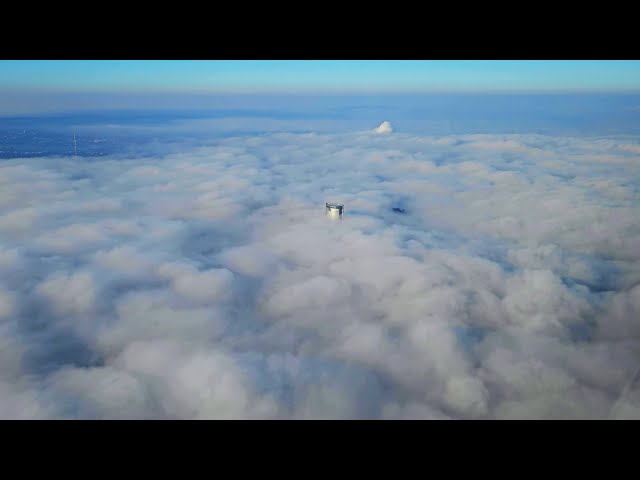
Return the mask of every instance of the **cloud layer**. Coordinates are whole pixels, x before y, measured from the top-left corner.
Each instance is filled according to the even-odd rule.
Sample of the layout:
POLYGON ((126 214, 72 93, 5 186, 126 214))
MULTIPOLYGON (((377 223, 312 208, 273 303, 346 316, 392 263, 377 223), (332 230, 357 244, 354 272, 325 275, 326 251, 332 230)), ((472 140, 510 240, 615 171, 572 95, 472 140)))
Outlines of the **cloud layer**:
POLYGON ((174 148, 142 158, 112 157, 90 162, 72 158, 13 159, 0 165, 0 418, 640 418, 640 322, 640 225, 637 142, 633 139, 556 137, 533 135, 466 135, 431 137, 354 132, 347 134, 275 134, 226 138, 207 146, 174 148), (335 221, 323 215, 325 201, 345 203, 344 219, 335 221))

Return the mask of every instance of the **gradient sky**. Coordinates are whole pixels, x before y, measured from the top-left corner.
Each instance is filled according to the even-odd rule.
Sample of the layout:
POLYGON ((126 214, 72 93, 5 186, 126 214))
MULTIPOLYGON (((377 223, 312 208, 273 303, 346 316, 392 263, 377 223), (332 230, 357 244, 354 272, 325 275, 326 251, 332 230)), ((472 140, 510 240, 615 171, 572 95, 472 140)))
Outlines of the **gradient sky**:
POLYGON ((26 61, 0 61, 0 91, 116 92, 233 93, 339 93, 376 92, 399 93, 440 92, 554 92, 640 92, 640 61, 507 61, 401 61, 295 60, 217 61, 114 61, 84 60, 80 61, 30 60, 26 61))

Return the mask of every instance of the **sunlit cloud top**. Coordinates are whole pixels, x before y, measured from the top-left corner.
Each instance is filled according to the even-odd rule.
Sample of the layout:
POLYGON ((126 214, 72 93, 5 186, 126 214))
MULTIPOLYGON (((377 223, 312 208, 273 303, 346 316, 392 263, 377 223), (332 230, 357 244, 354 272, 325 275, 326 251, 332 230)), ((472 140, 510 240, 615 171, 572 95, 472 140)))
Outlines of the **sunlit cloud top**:
POLYGON ((385 61, 349 61, 345 60, 277 61, 66 61, 46 60, 42 61, 0 61, 0 90, 95 92, 258 93, 362 93, 381 92, 387 93, 452 92, 531 92, 571 91, 608 92, 640 91, 640 61, 385 61))

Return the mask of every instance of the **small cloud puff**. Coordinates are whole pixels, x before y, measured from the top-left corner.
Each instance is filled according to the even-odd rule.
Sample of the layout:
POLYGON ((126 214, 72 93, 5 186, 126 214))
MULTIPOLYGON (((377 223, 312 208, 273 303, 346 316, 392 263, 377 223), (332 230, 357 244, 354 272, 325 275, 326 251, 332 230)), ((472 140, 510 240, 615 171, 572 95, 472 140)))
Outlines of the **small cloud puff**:
POLYGON ((374 129, 374 133, 381 134, 387 134, 392 132, 393 130, 390 122, 386 121, 383 121, 378 127, 374 129))

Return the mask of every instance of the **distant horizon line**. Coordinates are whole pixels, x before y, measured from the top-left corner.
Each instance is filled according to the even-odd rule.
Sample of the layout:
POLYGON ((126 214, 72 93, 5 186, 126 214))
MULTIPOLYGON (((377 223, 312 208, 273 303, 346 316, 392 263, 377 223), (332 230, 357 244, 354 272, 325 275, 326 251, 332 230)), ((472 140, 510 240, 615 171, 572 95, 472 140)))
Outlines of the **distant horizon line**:
POLYGON ((533 95, 538 94, 557 94, 561 95, 576 94, 640 94, 640 88, 634 89, 598 89, 592 88, 548 89, 439 89, 413 90, 408 89, 396 90, 375 89, 339 90, 312 90, 302 89, 280 90, 175 90, 153 89, 108 90, 50 89, 20 88, 0 88, 0 94, 39 95, 135 95, 142 96, 165 95, 188 96, 302 96, 335 96, 356 96, 379 95, 401 96, 424 95, 451 94, 469 95, 496 94, 502 95, 521 94, 533 95))
POLYGON ((314 107, 339 108, 339 104, 350 103, 362 106, 378 102, 385 104, 398 102, 404 105, 410 102, 449 102, 466 103, 463 99, 506 102, 517 101, 527 101, 562 99, 588 100, 609 99, 617 101, 623 109, 638 111, 640 107, 640 90, 511 90, 475 91, 461 90, 409 92, 405 91, 232 91, 185 92, 181 91, 122 91, 100 90, 85 91, 67 90, 36 90, 26 89, 9 91, 0 89, 0 118, 48 116, 116 112, 199 112, 226 110, 251 110, 269 108, 290 108, 295 105, 301 108, 314 107))

